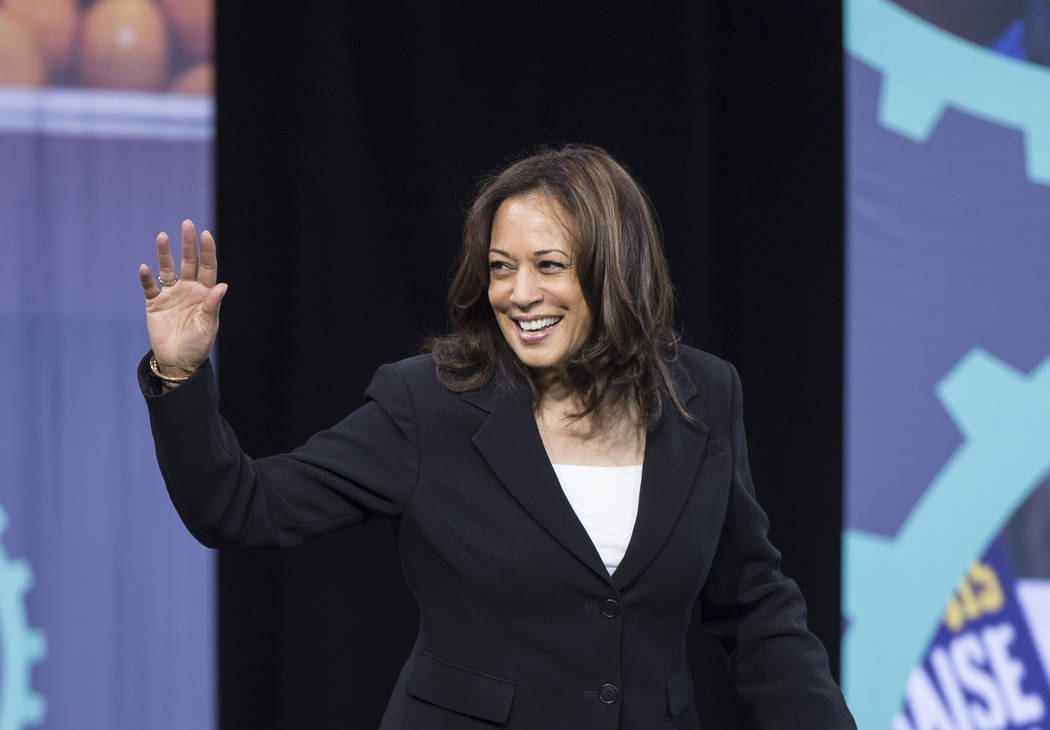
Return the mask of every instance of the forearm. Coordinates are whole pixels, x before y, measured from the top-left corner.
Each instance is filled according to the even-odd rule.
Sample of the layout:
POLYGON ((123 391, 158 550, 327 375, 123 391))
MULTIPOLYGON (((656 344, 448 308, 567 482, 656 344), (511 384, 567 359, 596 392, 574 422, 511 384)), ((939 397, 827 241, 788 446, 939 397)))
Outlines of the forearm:
POLYGON ((336 425, 321 432, 290 453, 254 460, 242 451, 231 426, 218 414, 218 391, 209 362, 174 389, 165 392, 144 361, 139 366, 139 380, 148 405, 158 462, 173 503, 190 532, 206 546, 236 545, 245 547, 294 545, 339 527, 360 523, 372 516, 397 516, 408 501, 416 479, 415 430, 404 384, 390 365, 380 369, 369 391, 371 398, 336 425))
POLYGON ((206 362, 192 375, 179 382, 165 382, 155 375, 147 358, 139 366, 139 381, 148 406, 158 463, 173 504, 189 530, 203 544, 213 548, 237 542, 234 514, 229 508, 241 486, 240 446, 226 424, 217 424, 217 390, 210 364, 206 362))

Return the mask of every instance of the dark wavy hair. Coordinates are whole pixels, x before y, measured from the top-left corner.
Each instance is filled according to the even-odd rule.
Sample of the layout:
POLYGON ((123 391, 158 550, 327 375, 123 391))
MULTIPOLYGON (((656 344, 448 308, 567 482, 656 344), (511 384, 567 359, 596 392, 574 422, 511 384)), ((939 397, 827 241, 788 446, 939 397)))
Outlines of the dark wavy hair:
POLYGON ((673 324, 673 290, 662 248, 659 228, 646 194, 625 169, 602 148, 574 144, 555 149, 543 149, 519 160, 484 179, 466 217, 461 255, 449 295, 451 334, 431 338, 424 347, 433 354, 441 384, 457 393, 480 388, 496 377, 529 390, 536 407, 540 395, 527 367, 514 354, 499 327, 488 300, 490 235, 495 212, 505 199, 539 191, 556 200, 567 215, 566 226, 574 247, 575 270, 593 319, 592 329, 580 350, 568 362, 566 371, 579 406, 573 417, 589 416, 597 429, 618 413, 635 413, 641 425, 652 426, 660 416, 667 395, 684 417, 693 420, 680 401, 666 362, 677 356, 678 337, 673 324))

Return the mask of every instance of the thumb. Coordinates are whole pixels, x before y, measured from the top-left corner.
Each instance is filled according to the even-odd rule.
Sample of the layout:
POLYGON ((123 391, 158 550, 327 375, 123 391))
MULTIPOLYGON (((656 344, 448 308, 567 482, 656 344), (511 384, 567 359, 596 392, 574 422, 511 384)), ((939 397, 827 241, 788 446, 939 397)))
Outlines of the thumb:
POLYGON ((217 317, 221 303, 228 289, 227 283, 220 283, 213 288, 206 296, 202 306, 204 313, 210 317, 217 317))

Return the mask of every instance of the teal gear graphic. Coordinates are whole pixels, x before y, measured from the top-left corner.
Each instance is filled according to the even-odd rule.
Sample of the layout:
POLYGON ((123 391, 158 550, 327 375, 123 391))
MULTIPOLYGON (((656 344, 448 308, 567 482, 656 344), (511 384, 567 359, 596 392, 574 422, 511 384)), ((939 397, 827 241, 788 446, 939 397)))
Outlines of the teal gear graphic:
MULTIPOLYGON (((30 629, 22 595, 32 587, 33 575, 27 561, 10 559, 0 545, 0 730, 18 730, 41 722, 45 713, 45 699, 30 688, 30 673, 32 665, 46 656, 46 644, 44 635, 39 629, 30 629)), ((0 507, 0 535, 7 528, 7 514, 0 507)))
POLYGON ((1008 57, 961 39, 921 19, 887 0, 845 0, 845 45, 851 55, 883 73, 883 84, 879 102, 878 120, 884 127, 920 143, 927 139, 948 106, 1002 126, 1021 130, 1024 135, 1026 166, 1029 178, 1034 182, 1050 185, 1050 69, 1008 57))
POLYGON ((936 385, 937 395, 965 439, 940 470, 895 536, 889 537, 854 529, 845 531, 843 544, 844 612, 849 624, 843 639, 843 690, 861 730, 890 729, 894 714, 900 709, 909 671, 918 664, 942 617, 946 602, 973 559, 977 558, 1025 499, 1050 473, 1050 357, 1026 376, 982 349, 974 348, 936 385))

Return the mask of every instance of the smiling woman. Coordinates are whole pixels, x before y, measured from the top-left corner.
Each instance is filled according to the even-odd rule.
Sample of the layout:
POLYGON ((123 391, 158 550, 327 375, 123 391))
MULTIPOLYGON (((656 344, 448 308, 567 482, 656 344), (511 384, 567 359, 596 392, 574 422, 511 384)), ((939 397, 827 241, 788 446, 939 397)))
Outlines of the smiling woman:
POLYGON ((731 364, 679 343, 673 329, 671 286, 654 218, 643 191, 617 162, 597 147, 571 146, 526 157, 485 182, 467 217, 462 259, 450 293, 451 333, 430 341, 430 353, 380 367, 367 391, 365 404, 291 453, 253 460, 242 452, 232 430, 218 413, 218 394, 207 360, 226 286, 217 282, 215 241, 204 233, 198 246, 192 224, 183 226, 181 278, 177 279, 167 236, 158 236, 159 285, 145 265, 140 270, 153 352, 140 362, 139 379, 149 407, 159 462, 174 503, 191 533, 208 546, 291 545, 376 516, 395 521, 402 566, 420 610, 420 633, 390 699, 380 730, 599 728, 626 730, 697 730, 702 709, 695 707, 685 636, 696 619, 730 651, 736 688, 764 728, 856 730, 818 641, 806 628, 805 605, 796 585, 779 572, 779 554, 767 539, 767 518, 754 498, 743 427, 739 378, 731 364))
POLYGON ((466 219, 462 260, 449 295, 453 332, 428 343, 445 385, 458 393, 479 387, 496 375, 528 388, 539 412, 552 396, 563 402, 561 411, 585 431, 606 427, 626 415, 640 428, 653 425, 661 415, 667 397, 686 419, 693 418, 682 405, 665 361, 674 354, 678 340, 673 328, 673 294, 656 222, 646 194, 626 170, 603 149, 582 145, 573 145, 528 156, 485 181, 466 219), (541 321, 553 317, 561 318, 555 323, 541 321))

